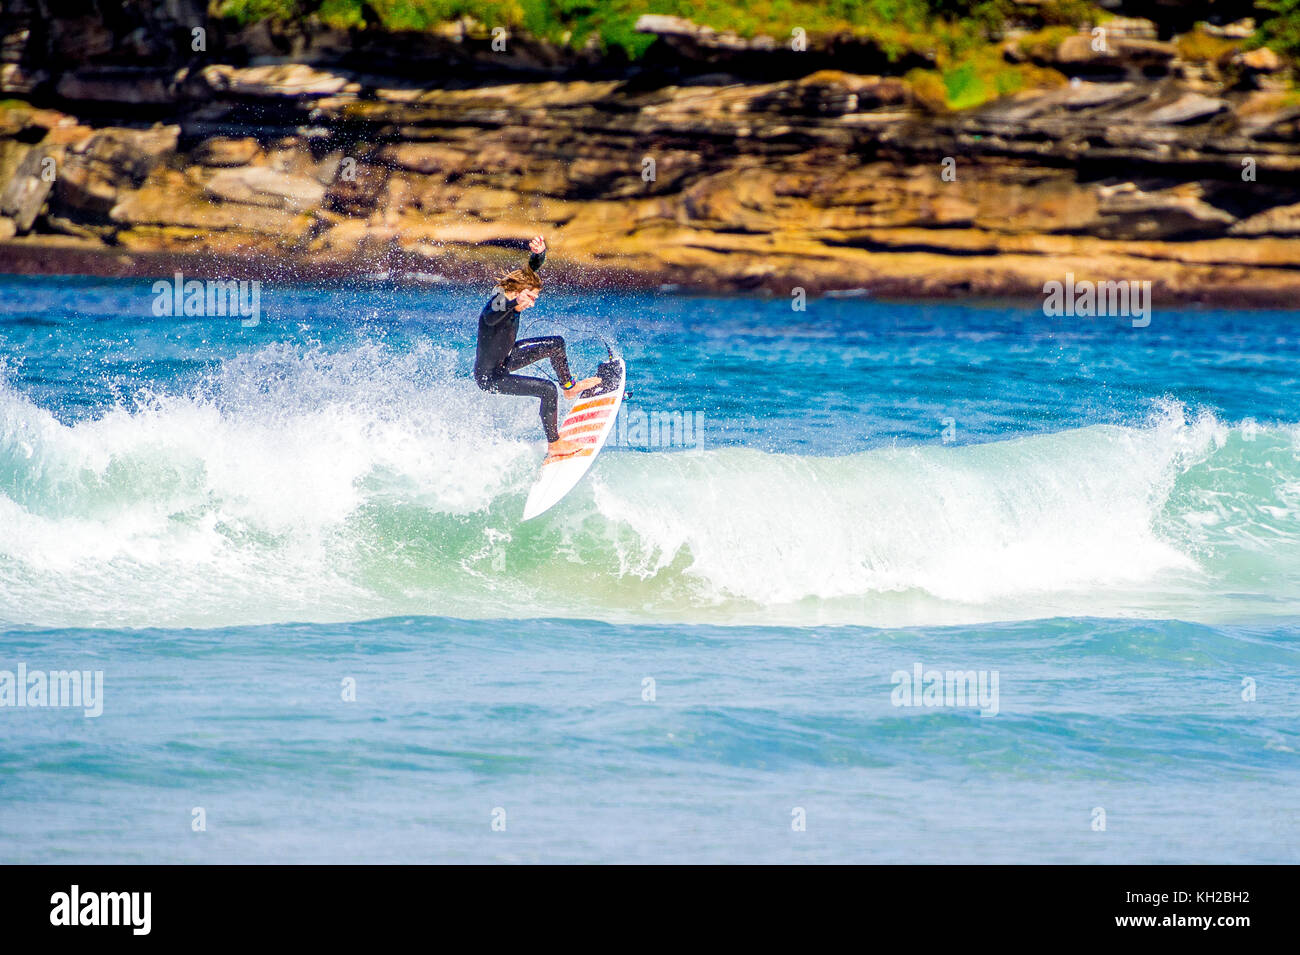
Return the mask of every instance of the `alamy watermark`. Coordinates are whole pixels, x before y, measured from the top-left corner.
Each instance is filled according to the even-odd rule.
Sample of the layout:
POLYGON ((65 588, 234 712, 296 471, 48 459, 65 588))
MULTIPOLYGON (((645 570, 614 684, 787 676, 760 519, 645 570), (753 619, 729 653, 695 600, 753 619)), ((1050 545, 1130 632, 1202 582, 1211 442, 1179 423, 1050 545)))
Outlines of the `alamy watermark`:
POLYGON ((620 412, 608 442, 611 446, 646 449, 666 449, 670 448, 691 449, 702 449, 705 420, 704 411, 657 410, 647 411, 639 408, 631 409, 623 408, 620 412))
POLYGON ((56 892, 50 897, 51 909, 49 920, 52 926, 113 926, 130 927, 135 936, 149 935, 151 930, 151 891, 105 892, 82 891, 80 885, 72 884, 68 892, 56 892))
POLYGON ((56 671, 29 670, 26 663, 19 663, 16 671, 0 669, 0 708, 81 708, 86 718, 97 718, 103 713, 103 671, 60 670, 56 671))
POLYGON ((171 281, 159 280, 151 286, 155 297, 151 308, 156 317, 202 316, 207 317, 240 317, 244 327, 253 327, 260 323, 261 282, 257 280, 211 279, 205 281, 196 279, 186 280, 181 272, 176 272, 171 281))
POLYGON ((1047 281, 1042 288, 1045 295, 1043 313, 1050 317, 1131 317, 1133 328, 1149 327, 1151 311, 1151 282, 1126 280, 1095 282, 1090 280, 1076 280, 1073 273, 1067 273, 1064 281, 1047 281))
POLYGON ((891 692, 891 701, 895 707, 967 707, 978 708, 982 717, 996 716, 999 711, 999 671, 975 670, 966 671, 925 669, 918 661, 911 670, 896 670, 890 678, 895 687, 891 692))

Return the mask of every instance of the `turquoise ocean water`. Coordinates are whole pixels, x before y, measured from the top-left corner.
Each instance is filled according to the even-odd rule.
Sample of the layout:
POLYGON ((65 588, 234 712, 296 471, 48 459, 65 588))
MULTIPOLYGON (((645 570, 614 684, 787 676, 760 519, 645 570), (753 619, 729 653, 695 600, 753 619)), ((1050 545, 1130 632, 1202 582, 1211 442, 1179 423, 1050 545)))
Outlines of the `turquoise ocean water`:
POLYGON ((225 317, 155 318, 151 281, 0 278, 0 704, 5 671, 103 671, 102 715, 70 707, 0 705, 0 862, 465 862, 470 861, 1297 862, 1300 850, 1300 330, 1295 313, 1156 309, 1146 329, 1122 319, 1060 319, 1024 305, 899 304, 852 298, 789 302, 641 294, 546 295, 524 321, 524 334, 565 334, 581 373, 615 340, 629 363, 623 435, 570 497, 534 523, 518 520, 542 450, 535 408, 525 400, 484 395, 467 379, 482 288, 265 285, 256 327, 225 317), (902 691, 919 672, 969 674, 992 695, 983 700, 902 691))

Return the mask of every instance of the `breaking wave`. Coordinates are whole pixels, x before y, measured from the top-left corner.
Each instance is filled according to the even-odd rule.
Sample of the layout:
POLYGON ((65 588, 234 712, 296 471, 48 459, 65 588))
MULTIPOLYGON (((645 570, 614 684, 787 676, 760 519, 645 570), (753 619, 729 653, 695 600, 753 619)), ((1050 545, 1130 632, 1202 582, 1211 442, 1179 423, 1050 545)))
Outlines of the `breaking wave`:
POLYGON ((142 394, 93 418, 67 424, 0 381, 0 621, 45 626, 201 626, 361 619, 410 614, 462 617, 537 617, 898 626, 1018 619, 1060 615, 1167 616, 1190 620, 1294 613, 1300 603, 1300 452, 1296 426, 1237 426, 1170 405, 1140 427, 1100 426, 979 445, 890 447, 839 457, 770 454, 738 447, 650 454, 609 450, 565 502, 535 522, 520 523, 523 502, 541 455, 533 406, 484 396, 454 371, 454 355, 432 348, 396 356, 376 344, 340 354, 273 346, 225 363, 208 381, 184 394, 142 394))

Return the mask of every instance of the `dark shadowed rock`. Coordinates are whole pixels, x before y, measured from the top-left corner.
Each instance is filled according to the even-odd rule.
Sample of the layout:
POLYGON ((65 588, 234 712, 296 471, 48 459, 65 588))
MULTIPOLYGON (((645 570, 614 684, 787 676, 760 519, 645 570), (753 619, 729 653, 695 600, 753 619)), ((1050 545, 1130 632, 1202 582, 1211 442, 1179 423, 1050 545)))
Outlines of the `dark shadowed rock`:
POLYGON ((1231 214, 1204 201, 1201 188, 1194 184, 1153 192, 1142 191, 1131 182, 1101 189, 1098 210, 1099 222, 1095 231, 1107 237, 1137 239, 1165 238, 1186 234, 1214 234, 1226 231, 1236 220, 1231 214))
POLYGON ((153 105, 172 103, 177 97, 173 72, 153 69, 112 68, 77 71, 65 74, 59 77, 55 86, 58 95, 70 101, 119 103, 124 104, 153 105))

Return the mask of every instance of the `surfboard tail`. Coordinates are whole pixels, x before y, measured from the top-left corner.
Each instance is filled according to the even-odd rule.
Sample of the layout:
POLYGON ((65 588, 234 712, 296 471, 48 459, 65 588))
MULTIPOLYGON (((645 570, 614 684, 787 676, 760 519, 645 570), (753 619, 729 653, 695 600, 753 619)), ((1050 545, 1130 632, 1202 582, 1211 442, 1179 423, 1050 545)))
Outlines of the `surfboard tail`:
POLYGON ((574 453, 556 457, 548 456, 542 463, 540 476, 530 491, 524 510, 523 520, 527 521, 543 513, 557 503, 579 483, 604 445, 612 430, 623 399, 626 370, 622 359, 615 356, 597 366, 599 384, 581 393, 560 425, 560 436, 584 446, 574 453))

